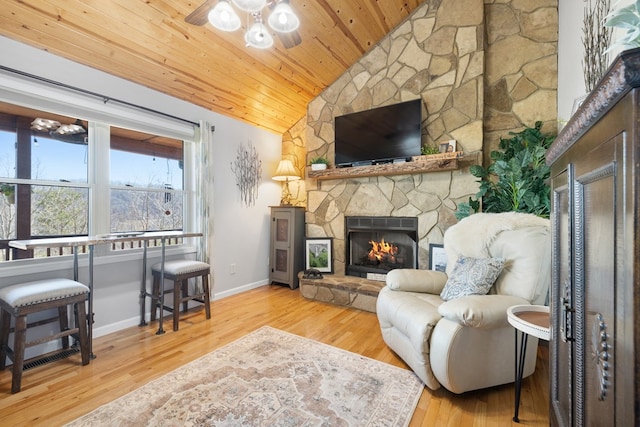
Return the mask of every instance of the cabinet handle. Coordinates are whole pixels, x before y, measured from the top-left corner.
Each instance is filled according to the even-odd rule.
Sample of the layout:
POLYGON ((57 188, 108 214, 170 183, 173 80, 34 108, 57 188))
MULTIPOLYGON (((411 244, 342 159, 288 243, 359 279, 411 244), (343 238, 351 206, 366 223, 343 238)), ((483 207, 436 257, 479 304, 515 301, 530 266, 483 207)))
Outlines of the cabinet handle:
POLYGON ((561 337, 564 342, 569 342, 574 340, 573 333, 573 317, 574 311, 571 307, 570 297, 569 299, 570 289, 569 282, 570 281, 566 280, 563 287, 563 296, 561 300, 562 304, 562 316, 561 337))

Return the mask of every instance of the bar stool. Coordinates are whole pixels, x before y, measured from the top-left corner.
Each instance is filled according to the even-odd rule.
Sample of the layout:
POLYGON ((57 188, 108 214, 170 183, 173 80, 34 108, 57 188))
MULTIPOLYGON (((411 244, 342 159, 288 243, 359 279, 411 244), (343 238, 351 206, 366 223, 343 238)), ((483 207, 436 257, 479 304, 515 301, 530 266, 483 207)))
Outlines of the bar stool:
POLYGON ((16 393, 20 391, 24 360, 25 348, 60 338, 64 349, 69 349, 69 335, 77 335, 80 346, 82 365, 87 365, 90 359, 85 304, 89 294, 89 288, 83 284, 69 279, 48 279, 7 286, 0 289, 0 370, 4 370, 7 356, 13 361, 11 393, 16 393), (60 327, 59 333, 29 342, 26 341, 26 331, 28 327, 49 322, 39 322, 32 324, 27 324, 27 315, 57 307, 60 327), (70 330, 67 309, 67 305, 72 305, 77 313, 77 327, 70 330), (15 317, 14 340, 13 349, 8 346, 11 321, 11 316, 15 317))
MULTIPOLYGON (((179 316, 179 306, 181 302, 183 306, 183 311, 187 312, 188 306, 188 301, 193 300, 204 304, 206 319, 211 319, 210 306, 209 283, 210 266, 206 263, 192 260, 177 260, 164 262, 164 279, 170 280, 174 281, 172 289, 164 290, 160 290, 160 281, 162 264, 158 263, 152 266, 153 283, 152 292, 156 299, 161 298, 162 293, 169 293, 173 292, 173 307, 162 305, 162 309, 173 313, 173 330, 178 332, 179 316), (202 292, 197 292, 197 284, 192 295, 188 293, 188 279, 202 276, 202 292)), ((156 306, 154 306, 151 312, 151 321, 156 320, 156 306)))

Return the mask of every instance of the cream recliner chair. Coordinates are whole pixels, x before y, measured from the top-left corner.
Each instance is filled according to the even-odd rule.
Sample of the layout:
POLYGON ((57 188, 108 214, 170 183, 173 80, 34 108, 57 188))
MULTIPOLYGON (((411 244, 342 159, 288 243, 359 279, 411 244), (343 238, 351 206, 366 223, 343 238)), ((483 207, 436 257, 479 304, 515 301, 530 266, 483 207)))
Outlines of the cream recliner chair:
MULTIPOLYGON (((514 382, 515 356, 515 330, 507 321, 507 310, 510 306, 524 304, 545 304, 551 276, 551 246, 549 221, 529 214, 509 212, 497 214, 483 213, 471 215, 448 229, 444 236, 444 248, 447 259, 446 273, 437 271, 401 269, 387 273, 386 285, 377 298, 377 314, 384 340, 391 349, 406 362, 428 387, 435 390, 442 386, 454 393, 459 393, 514 382), (501 258, 505 260, 503 269, 487 295, 470 295, 444 301, 439 296, 460 256, 480 259, 501 258)), ((538 338, 529 337, 524 377, 531 375, 535 369, 538 338)))

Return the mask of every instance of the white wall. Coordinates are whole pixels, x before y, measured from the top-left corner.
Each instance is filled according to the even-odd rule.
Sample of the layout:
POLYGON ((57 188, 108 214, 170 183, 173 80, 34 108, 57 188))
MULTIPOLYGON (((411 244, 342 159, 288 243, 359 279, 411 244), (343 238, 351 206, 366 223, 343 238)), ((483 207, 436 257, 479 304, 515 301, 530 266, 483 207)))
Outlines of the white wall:
MULTIPOLYGON (((70 61, 0 36, 0 65, 98 93, 196 122, 205 121, 215 127, 209 156, 211 160, 210 174, 214 180, 209 209, 213 214, 209 227, 213 229, 212 237, 208 243, 212 273, 214 298, 224 297, 268 282, 269 229, 268 225, 269 206, 279 204, 282 187, 270 178, 281 156, 281 136, 220 115, 208 110, 70 61), (263 179, 255 206, 247 208, 242 205, 231 168, 238 146, 250 142, 254 144, 262 161, 263 179), (236 273, 231 275, 230 266, 236 263, 236 273)), ((127 256, 97 257, 95 273, 95 322, 94 337, 138 323, 138 292, 141 275, 140 256, 127 256)), ((16 267, 15 263, 0 264, 0 286, 40 278, 47 277, 52 267, 16 267)), ((56 277, 71 277, 71 260, 55 262, 56 277)), ((80 280, 87 277, 85 260, 81 262, 80 280)), ((185 256, 184 251, 171 251, 169 256, 185 256)), ((150 264, 158 258, 151 254, 150 264)), ((193 257, 193 248, 187 253, 193 257)))
POLYGON ((558 119, 565 122, 570 118, 575 98, 585 95, 585 87, 582 68, 582 59, 584 51, 581 39, 582 35, 582 24, 585 1, 564 1, 560 0, 558 5, 559 25, 558 58, 558 119))
POLYGON ((269 245, 269 206, 280 204, 281 188, 280 183, 271 180, 281 156, 281 138, 277 142, 277 147, 262 143, 262 131, 254 127, 247 127, 241 135, 230 126, 217 126, 213 136, 214 155, 212 160, 215 173, 214 208, 213 220, 215 236, 215 245, 212 253, 216 268, 214 290, 216 296, 227 296, 242 288, 250 288, 267 282, 269 245), (235 160, 239 146, 249 149, 249 142, 255 147, 262 162, 262 182, 255 205, 247 207, 241 203, 240 195, 236 182, 236 178, 231 169, 231 163, 235 160))

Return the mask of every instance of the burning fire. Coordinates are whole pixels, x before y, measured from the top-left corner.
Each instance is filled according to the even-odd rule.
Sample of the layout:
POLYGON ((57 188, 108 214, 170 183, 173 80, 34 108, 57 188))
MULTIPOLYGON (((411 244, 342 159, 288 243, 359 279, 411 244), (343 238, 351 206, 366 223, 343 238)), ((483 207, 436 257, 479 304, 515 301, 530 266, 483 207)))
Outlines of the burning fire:
POLYGON ((398 252, 398 246, 386 242, 382 238, 380 242, 368 241, 372 248, 369 252, 368 259, 372 261, 395 263, 396 261, 396 256, 398 252))

